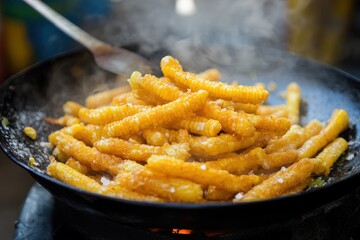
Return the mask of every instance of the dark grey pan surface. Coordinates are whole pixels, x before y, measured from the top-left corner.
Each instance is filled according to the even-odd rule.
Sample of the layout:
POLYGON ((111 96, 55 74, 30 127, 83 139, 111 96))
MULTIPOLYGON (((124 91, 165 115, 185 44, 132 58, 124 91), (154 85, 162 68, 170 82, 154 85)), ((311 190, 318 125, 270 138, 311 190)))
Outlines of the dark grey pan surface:
POLYGON ((207 46, 200 48, 181 46, 174 48, 171 52, 160 52, 148 57, 155 63, 159 63, 161 57, 168 53, 178 58, 187 70, 200 71, 210 67, 218 67, 222 73, 224 81, 231 82, 235 80, 242 84, 254 84, 261 81, 266 85, 276 83, 276 90, 270 94, 268 104, 280 104, 285 102, 280 96, 290 82, 295 81, 301 86, 303 98, 301 124, 305 124, 315 118, 326 123, 335 108, 343 108, 349 112, 351 120, 351 127, 341 135, 349 141, 349 148, 345 155, 336 163, 325 186, 290 196, 261 201, 245 203, 207 203, 201 204, 157 203, 149 203, 110 198, 76 189, 49 177, 44 172, 48 162, 49 151, 46 145, 48 134, 58 128, 43 121, 46 116, 58 117, 62 115, 62 104, 69 100, 77 101, 82 103, 87 95, 111 87, 116 83, 114 75, 105 72, 96 67, 89 53, 82 51, 67 53, 37 64, 11 78, 0 89, 0 120, 6 118, 10 121, 8 126, 0 125, 0 146, 8 157, 20 166, 28 170, 32 176, 59 200, 78 211, 129 224, 151 227, 205 228, 246 227, 273 221, 286 221, 289 217, 309 211, 327 204, 359 186, 360 174, 359 140, 360 90, 359 80, 332 67, 308 60, 277 50, 252 47, 237 47, 207 46), (38 130, 38 139, 34 142, 23 135, 24 126, 31 126, 38 130), (29 157, 33 157, 41 164, 36 170, 27 165, 29 157))

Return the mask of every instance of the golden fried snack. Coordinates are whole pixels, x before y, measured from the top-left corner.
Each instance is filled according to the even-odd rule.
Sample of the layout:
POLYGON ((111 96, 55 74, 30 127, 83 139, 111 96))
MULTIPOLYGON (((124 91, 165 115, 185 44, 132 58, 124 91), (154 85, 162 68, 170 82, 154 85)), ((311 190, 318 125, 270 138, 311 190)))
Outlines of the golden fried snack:
POLYGON ((288 111, 288 116, 292 124, 299 124, 300 111, 301 95, 301 91, 299 86, 297 83, 293 82, 288 85, 286 92, 286 104, 288 111))
POLYGON ((226 201, 230 200, 234 197, 234 193, 229 192, 218 187, 214 186, 208 186, 205 195, 206 200, 213 201, 226 201))
POLYGON ((325 147, 323 151, 318 155, 317 155, 315 159, 320 163, 317 166, 315 173, 319 175, 321 174, 327 176, 330 172, 331 167, 332 167, 335 162, 346 150, 348 146, 348 145, 347 141, 342 138, 336 138, 335 140, 325 147))
POLYGON ((70 115, 65 115, 61 117, 56 119, 55 118, 47 117, 45 119, 46 122, 53 124, 65 126, 71 126, 71 125, 80 123, 82 121, 78 118, 70 115))
POLYGON ((260 162, 261 165, 263 169, 272 169, 281 167, 296 162, 298 157, 298 152, 295 150, 286 150, 288 151, 279 152, 275 152, 265 155, 267 156, 261 160, 264 160, 260 162))
POLYGON ((189 144, 188 142, 185 142, 181 143, 174 143, 170 145, 170 144, 165 143, 162 147, 163 151, 164 151, 165 155, 171 156, 177 158, 177 159, 186 160, 191 156, 190 153, 190 149, 189 144))
POLYGON ((116 88, 104 91, 88 96, 85 101, 86 103, 86 107, 89 108, 96 108, 100 106, 104 106, 105 105, 110 104, 114 97, 123 93, 131 91, 131 90, 130 86, 126 85, 124 85, 116 88))
POLYGON ((239 175, 243 174, 247 174, 249 171, 258 169, 259 165, 260 166, 259 162, 262 162, 264 158, 265 160, 266 155, 264 150, 261 148, 254 148, 249 152, 245 154, 237 154, 234 156, 229 157, 221 158, 217 160, 211 161, 204 163, 207 167, 216 169, 220 169, 225 170, 231 173, 239 175))
POLYGON ((305 139, 307 140, 312 137, 320 133, 320 132, 323 128, 324 127, 322 123, 316 119, 312 120, 305 126, 305 139))
POLYGON ((254 136, 255 128, 249 119, 240 117, 238 113, 230 110, 222 109, 215 103, 210 101, 205 104, 203 109, 199 113, 200 115, 210 119, 214 119, 219 121, 221 125, 223 130, 229 133, 233 133, 242 136, 254 136))
POLYGON ((125 186, 132 190, 140 192, 146 194, 155 196, 177 202, 199 202, 203 201, 203 191, 201 185, 195 183, 190 181, 178 178, 169 177, 157 172, 152 171, 145 167, 132 161, 124 161, 121 168, 122 168, 121 174, 116 177, 117 181, 123 186, 125 186))
POLYGON ((78 161, 75 159, 71 157, 65 162, 67 163, 64 163, 74 169, 80 173, 87 175, 91 170, 92 169, 89 169, 86 165, 82 164, 78 161))
POLYGON ((122 137, 134 134, 142 130, 153 128, 168 124, 175 120, 179 120, 186 117, 187 115, 200 109, 203 107, 207 99, 208 93, 205 91, 199 91, 187 95, 172 102, 159 106, 155 107, 125 118, 122 120, 111 123, 104 126, 103 133, 103 137, 122 137))
POLYGON ((221 131, 222 127, 222 126, 219 121, 198 116, 193 116, 195 117, 191 117, 175 122, 171 124, 170 128, 181 129, 186 129, 188 132, 203 136, 212 137, 216 136, 221 131))
POLYGON ((107 186, 103 187, 100 193, 106 195, 115 197, 120 198, 134 200, 152 202, 164 202, 165 200, 161 198, 137 192, 129 189, 123 186, 121 186, 121 184, 118 178, 119 178, 123 176, 119 175, 115 177, 114 181, 111 181, 107 186))
POLYGON ((101 188, 101 186, 98 182, 83 174, 77 171, 71 167, 65 164, 52 160, 48 166, 47 169, 47 173, 51 176, 61 181, 78 188, 89 191, 94 192, 100 192, 101 188))
POLYGON ((197 77, 200 78, 205 79, 209 81, 220 81, 221 79, 221 74, 219 70, 215 68, 211 68, 197 74, 197 77))
POLYGON ((133 93, 134 92, 127 92, 122 94, 121 94, 113 98, 111 105, 115 105, 116 106, 128 104, 139 105, 148 105, 146 102, 136 98, 133 93))
POLYGON ((228 134, 222 134, 218 136, 212 137, 207 137, 203 136, 197 137, 192 136, 189 142, 190 146, 190 153, 195 156, 200 157, 213 156, 218 155, 224 153, 232 152, 247 148, 253 145, 260 134, 256 132, 253 136, 249 137, 236 137, 232 135, 228 134))
POLYGON ((246 113, 256 113, 257 109, 259 106, 260 105, 241 103, 231 101, 227 101, 222 99, 218 99, 213 101, 215 103, 222 108, 235 111, 242 111, 246 113))
POLYGON ((130 83, 132 86, 135 84, 141 88, 145 89, 149 94, 155 96, 160 99, 164 100, 166 102, 172 101, 184 95, 185 93, 181 91, 175 86, 163 78, 158 78, 152 75, 148 74, 147 74, 142 77, 140 72, 134 72, 133 73, 130 78, 130 83))
POLYGON ((201 78, 198 78, 195 74, 183 71, 182 67, 177 60, 170 56, 167 56, 162 59, 160 64, 163 73, 165 77, 168 77, 177 83, 179 83, 188 87, 193 91, 204 90, 208 92, 210 97, 217 98, 221 98, 225 100, 230 100, 235 102, 248 103, 256 104, 261 103, 267 99, 269 93, 265 89, 261 87, 253 86, 232 86, 228 84, 220 82, 209 81, 201 78))
POLYGON ((235 202, 240 201, 249 201, 265 199, 273 197, 281 196, 281 195, 302 183, 308 179, 315 168, 314 160, 310 159, 302 159, 284 170, 280 170, 266 179, 262 182, 254 187, 239 199, 234 199, 235 202))
POLYGON ((160 154, 165 154, 164 150, 160 147, 153 146, 142 144, 135 144, 128 141, 117 138, 109 138, 107 139, 102 139, 94 143, 94 145, 100 152, 117 156, 125 159, 129 159, 139 161, 145 161, 153 154, 162 155, 160 154))
POLYGON ((148 129, 143 131, 143 136, 145 139, 147 144, 154 146, 162 146, 166 143, 169 143, 168 138, 170 137, 170 133, 173 132, 175 133, 177 131, 173 130, 169 130, 164 128, 156 128, 154 129, 148 129))
POLYGON ((104 171, 109 173, 116 176, 119 170, 118 165, 121 161, 122 163, 122 159, 111 155, 100 153, 97 149, 93 148, 87 146, 82 142, 76 139, 69 135, 65 134, 61 132, 55 132, 49 135, 49 141, 63 152, 76 159, 81 163, 89 167, 95 171, 104 171))
POLYGON ((57 160, 63 163, 67 163, 66 162, 70 157, 70 156, 59 149, 60 148, 55 147, 52 152, 52 157, 53 155, 56 159, 57 160))
POLYGON ((335 109, 330 119, 326 125, 319 134, 312 137, 303 144, 301 148, 298 149, 299 157, 297 158, 301 159, 305 158, 312 157, 321 149, 336 138, 339 134, 347 128, 349 123, 349 118, 348 114, 345 110, 341 109, 335 109))
POLYGON ((148 159, 146 167, 158 172, 160 172, 173 177, 177 177, 190 180, 204 185, 212 185, 233 193, 240 192, 245 192, 250 189, 260 181, 259 177, 255 175, 244 175, 238 176, 230 174, 227 171, 210 168, 208 168, 205 164, 197 162, 185 162, 181 160, 168 156, 153 155, 148 159))
POLYGON ((105 125, 112 122, 117 121, 124 119, 124 118, 146 110, 150 108, 146 106, 137 105, 133 105, 125 104, 127 105, 115 106, 107 106, 95 109, 81 108, 79 111, 79 117, 83 122, 96 125, 105 125))
POLYGON ((72 101, 67 101, 63 106, 63 110, 65 114, 70 115, 76 117, 78 117, 78 113, 80 109, 84 107, 80 104, 76 102, 72 101))
POLYGON ((347 148, 347 143, 343 138, 338 138, 330 144, 315 158, 306 158, 302 159, 285 169, 280 170, 258 185, 253 188, 243 196, 242 201, 256 200, 279 196, 292 190, 307 181, 311 174, 314 173, 319 175, 322 174, 327 175, 329 172, 331 167, 334 163, 347 148))
POLYGON ((60 131, 64 133, 72 136, 76 139, 82 141, 88 146, 93 146, 94 142, 98 141, 101 137, 101 127, 93 125, 85 125, 81 123, 79 124, 75 124, 68 127, 62 128, 60 131))
POLYGON ((266 153, 280 152, 284 150, 297 149, 297 147, 301 146, 305 141, 305 129, 298 125, 292 125, 288 132, 281 137, 280 139, 272 141, 268 145, 265 149, 266 153))

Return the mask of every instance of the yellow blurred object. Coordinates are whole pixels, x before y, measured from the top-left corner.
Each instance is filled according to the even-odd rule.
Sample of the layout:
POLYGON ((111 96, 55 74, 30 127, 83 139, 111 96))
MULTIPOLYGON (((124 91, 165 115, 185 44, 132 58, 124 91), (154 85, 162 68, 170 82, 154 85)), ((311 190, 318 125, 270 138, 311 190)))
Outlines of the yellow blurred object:
POLYGON ((345 36, 353 12, 355 0, 350 0, 346 1, 340 0, 319 0, 315 1, 309 0, 288 0, 288 8, 289 30, 288 43, 289 50, 298 54, 324 62, 331 64, 335 64, 339 60, 341 47, 341 44, 345 36))
POLYGON ((10 67, 9 72, 17 72, 21 70, 33 62, 33 55, 32 48, 30 44, 27 39, 28 39, 26 29, 24 23, 16 20, 6 19, 4 22, 4 41, 6 44, 6 48, 4 49, 5 55, 10 67))

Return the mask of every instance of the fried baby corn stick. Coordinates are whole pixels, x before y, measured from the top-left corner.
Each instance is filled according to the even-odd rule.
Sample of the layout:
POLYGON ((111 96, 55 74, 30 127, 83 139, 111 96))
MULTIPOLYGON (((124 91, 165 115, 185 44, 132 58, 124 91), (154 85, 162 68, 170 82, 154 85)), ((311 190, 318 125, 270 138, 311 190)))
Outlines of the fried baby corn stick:
POLYGON ((204 163, 207 167, 216 169, 220 169, 228 171, 230 173, 236 174, 238 175, 243 174, 247 174, 250 170, 255 170, 259 167, 258 163, 262 161, 266 156, 265 151, 261 148, 254 148, 249 152, 245 154, 237 154, 236 156, 223 158, 217 160, 211 161, 204 163))
POLYGON ((204 185, 212 185, 233 193, 240 192, 245 192, 250 189, 260 181, 259 177, 255 175, 246 175, 238 176, 230 174, 227 171, 209 168, 204 164, 196 162, 186 162, 172 157, 166 156, 153 155, 148 159, 146 167, 158 172, 174 177, 177 177, 190 180, 204 185))
POLYGON ((78 161, 75 159, 71 157, 66 161, 66 165, 67 165, 74 169, 80 173, 87 175, 91 170, 91 169, 86 166, 87 165, 82 164, 78 161))
POLYGON ((288 111, 288 116, 292 124, 299 124, 300 111, 301 95, 301 90, 298 84, 294 82, 288 85, 286 92, 286 104, 288 111))
POLYGON ((151 146, 143 144, 134 144, 122 139, 116 138, 110 138, 106 139, 102 139, 94 143, 94 145, 99 151, 103 153, 110 154, 123 158, 128 159, 139 161, 145 161, 153 154, 160 155, 165 153, 161 147, 151 146))
POLYGON ((168 77, 176 82, 186 86, 190 88, 191 90, 196 91, 203 89, 209 92, 209 96, 215 98, 221 98, 225 100, 230 100, 235 102, 248 103, 256 104, 261 103, 267 99, 269 93, 265 89, 261 87, 253 86, 244 86, 240 85, 236 86, 232 86, 228 84, 220 82, 209 81, 204 79, 198 78, 195 74, 183 71, 182 67, 177 60, 170 56, 167 56, 162 59, 160 64, 163 72, 164 76, 168 77))
POLYGON ((103 131, 103 137, 122 137, 134 134, 142 130, 156 127, 171 123, 172 121, 184 118, 191 113, 201 109, 204 105, 207 99, 208 93, 205 91, 198 91, 198 92, 187 95, 172 102, 159 106, 155 107, 128 117, 127 117, 120 121, 118 121, 105 125, 103 131))
POLYGON ((195 117, 190 117, 182 120, 174 122, 170 128, 181 129, 185 129, 190 132, 195 134, 209 137, 213 137, 217 135, 221 130, 222 126, 219 121, 198 116, 193 116, 195 117))
POLYGON ((234 201, 248 201, 264 199, 272 197, 276 197, 281 195, 294 187, 298 186, 302 182, 306 181, 306 179, 310 177, 315 168, 314 160, 310 159, 303 159, 293 164, 289 167, 284 170, 280 170, 259 184, 254 187, 249 191, 240 199, 234 199, 234 201))
POLYGON ((337 138, 326 147, 324 149, 319 155, 317 155, 315 159, 319 162, 316 169, 315 173, 318 175, 322 174, 326 176, 330 173, 330 170, 333 165, 338 158, 345 152, 348 146, 348 144, 346 140, 342 138, 337 138))
POLYGON ((256 113, 257 110, 259 106, 260 105, 241 103, 239 103, 231 101, 226 101, 222 99, 216 99, 218 100, 214 100, 214 103, 222 108, 225 108, 229 110, 238 111, 243 111, 246 113, 256 113))
POLYGON ((347 148, 347 143, 343 138, 338 138, 324 148, 324 150, 315 158, 306 158, 299 161, 293 164, 289 167, 283 170, 277 172, 261 183, 253 188, 243 196, 242 201, 256 200, 279 196, 296 187, 300 185, 306 181, 311 175, 313 173, 320 175, 321 174, 328 174, 331 167, 335 162, 347 148))
POLYGON ((189 142, 190 146, 190 151, 192 155, 200 157, 213 156, 218 155, 224 153, 232 152, 247 148, 253 145, 260 133, 256 133, 250 137, 236 137, 229 134, 222 134, 218 136, 212 137, 206 137, 202 136, 198 137, 191 137, 189 142))
POLYGON ((106 105, 111 103, 111 102, 114 97, 123 93, 131 91, 131 87, 127 85, 125 85, 123 86, 104 91, 91 95, 86 98, 86 107, 89 108, 97 108, 97 107, 106 105))
POLYGON ((112 180, 107 186, 103 187, 100 193, 106 195, 124 199, 152 202, 164 202, 165 200, 161 198, 141 193, 131 190, 123 186, 121 186, 116 176, 113 182, 112 180))
POLYGON ((107 106, 95 109, 81 108, 79 111, 79 117, 83 122, 96 125, 105 125, 112 122, 121 120, 127 117, 146 110, 150 108, 146 106, 132 105, 125 104, 127 105, 115 106, 107 106))
POLYGON ((199 202, 203 201, 203 191, 201 185, 190 181, 179 178, 170 177, 154 171, 150 170, 135 162, 126 160, 122 165, 122 172, 116 177, 116 181, 122 185, 139 192, 167 199, 171 201, 182 202, 199 202))
POLYGON ((222 109, 217 105, 213 102, 207 101, 203 109, 199 113, 200 115, 210 119, 214 119, 219 121, 222 126, 223 130, 229 133, 234 133, 240 136, 254 136, 255 128, 251 122, 246 118, 239 117, 239 114, 236 112, 224 109, 222 109))
POLYGON ((100 192, 101 188, 101 185, 96 181, 79 172, 67 165, 56 161, 52 160, 48 166, 47 169, 47 173, 51 176, 61 181, 78 188, 89 191, 94 192, 100 192))
POLYGON ((82 141, 88 146, 93 146, 93 143, 97 141, 101 138, 101 127, 93 125, 85 125, 81 123, 79 124, 75 124, 68 127, 66 127, 60 130, 59 131, 72 136, 76 139, 82 141))
POLYGON ((265 149, 267 153, 277 152, 290 150, 299 148, 306 141, 313 136, 317 134, 322 130, 323 126, 318 120, 313 120, 303 128, 298 125, 292 125, 288 132, 279 139, 277 140, 271 141, 265 149))
POLYGON ((335 109, 330 119, 326 125, 319 134, 312 137, 303 144, 301 148, 298 149, 299 156, 298 157, 299 159, 308 158, 313 156, 321 149, 336 138, 339 134, 347 128, 349 124, 349 118, 348 114, 345 110, 341 109, 335 109))
POLYGON ((130 84, 134 85, 138 85, 142 88, 143 88, 150 93, 149 94, 153 95, 167 102, 177 99, 185 94, 185 93, 181 91, 175 86, 162 78, 157 78, 157 77, 153 75, 147 74, 142 77, 140 72, 133 72, 133 73, 130 78, 130 84))
POLYGON ((116 176, 119 170, 118 165, 121 161, 122 163, 122 159, 111 155, 100 153, 97 149, 93 148, 87 146, 82 142, 69 135, 65 134, 61 132, 55 132, 49 135, 49 141, 56 146, 62 151, 72 157, 73 157, 83 164, 87 166, 91 167, 92 170, 97 171, 104 171, 109 173, 116 176))

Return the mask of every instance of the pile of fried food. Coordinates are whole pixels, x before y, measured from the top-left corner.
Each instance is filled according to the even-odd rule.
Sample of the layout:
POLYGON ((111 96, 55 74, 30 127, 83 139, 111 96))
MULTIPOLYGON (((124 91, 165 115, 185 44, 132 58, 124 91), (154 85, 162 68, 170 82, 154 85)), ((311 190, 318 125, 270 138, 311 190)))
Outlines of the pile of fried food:
POLYGON ((184 71, 178 60, 170 56, 165 56, 161 61, 161 68, 164 76, 159 78, 153 75, 133 72, 129 80, 130 86, 123 86, 89 96, 86 100, 86 107, 71 101, 64 104, 65 115, 57 119, 47 118, 48 122, 64 125, 64 128, 50 134, 48 139, 54 146, 53 155, 47 169, 49 175, 75 187, 101 194, 126 199, 159 202, 176 202, 253 201, 286 195, 302 191, 318 177, 328 175, 333 164, 347 150, 347 141, 337 136, 349 126, 349 116, 345 110, 335 109, 325 126, 317 120, 312 120, 305 126, 299 126, 301 90, 296 83, 289 84, 286 90, 284 105, 270 106, 263 104, 270 93, 260 84, 246 86, 220 82, 220 72, 213 68, 199 74, 184 71))

